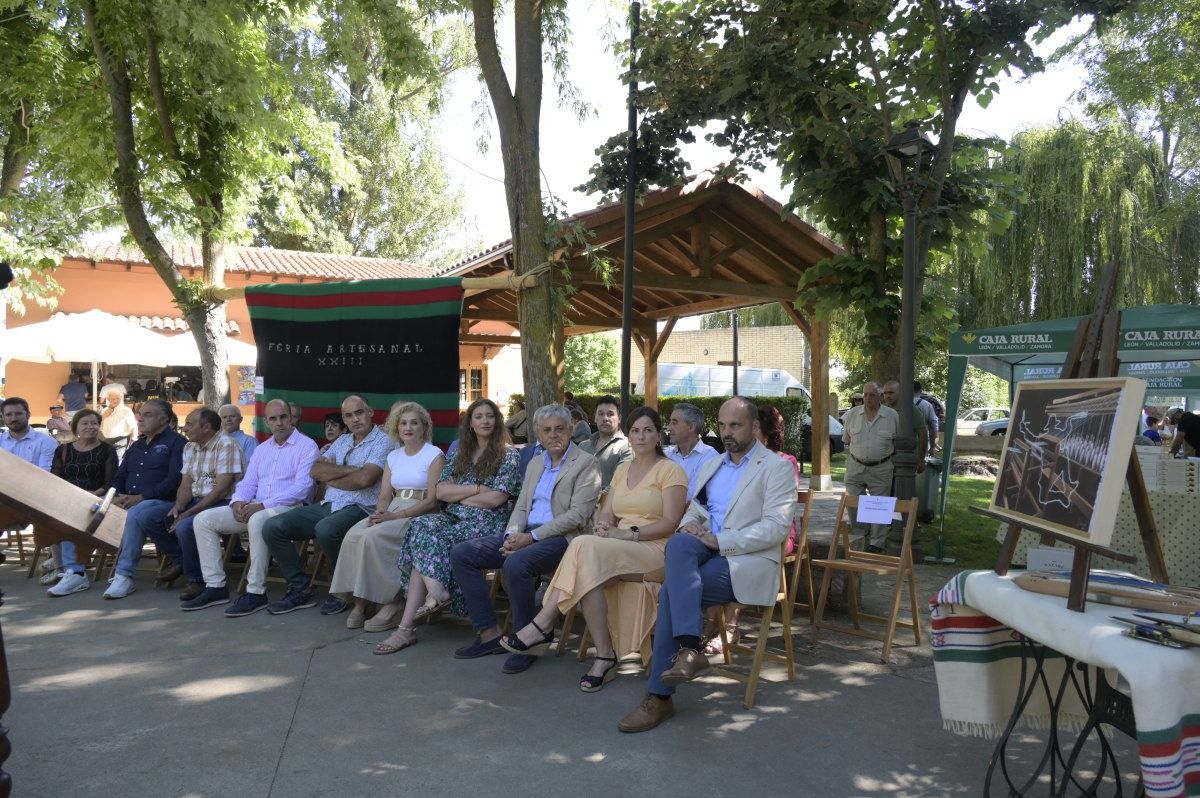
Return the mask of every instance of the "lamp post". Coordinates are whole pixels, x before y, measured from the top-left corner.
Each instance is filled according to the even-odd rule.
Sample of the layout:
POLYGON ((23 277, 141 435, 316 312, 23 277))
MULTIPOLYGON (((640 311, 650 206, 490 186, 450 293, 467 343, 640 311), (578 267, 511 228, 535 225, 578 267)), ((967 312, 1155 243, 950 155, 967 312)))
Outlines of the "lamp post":
POLYGON ((895 456, 894 492, 897 499, 911 499, 916 497, 916 478, 919 461, 917 436, 914 431, 914 414, 913 391, 917 318, 920 298, 917 294, 917 220, 918 202, 936 147, 923 136, 915 123, 911 123, 890 139, 885 151, 886 158, 893 183, 902 201, 904 221, 901 332, 901 373, 899 377, 899 405, 900 427, 895 456))
POLYGON ((631 76, 629 86, 628 109, 627 182, 625 197, 625 223, 623 269, 622 346, 620 407, 622 420, 627 417, 630 409, 630 394, 634 277, 636 189, 637 185, 637 112, 636 97, 638 86, 636 75, 636 50, 640 19, 640 3, 635 0, 630 5, 630 48, 629 63, 631 76))

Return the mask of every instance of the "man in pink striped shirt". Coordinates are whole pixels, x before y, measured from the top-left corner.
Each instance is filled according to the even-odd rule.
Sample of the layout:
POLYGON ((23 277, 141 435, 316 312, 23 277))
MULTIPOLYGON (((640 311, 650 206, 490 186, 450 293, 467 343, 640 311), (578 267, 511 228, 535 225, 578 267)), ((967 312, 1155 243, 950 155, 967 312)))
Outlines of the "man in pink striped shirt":
POLYGON ((266 607, 265 582, 270 555, 262 536, 262 526, 270 518, 301 504, 309 498, 314 484, 310 471, 318 455, 317 443, 296 429, 287 401, 275 399, 265 405, 266 420, 272 436, 254 450, 244 477, 237 485, 229 506, 205 510, 195 520, 195 536, 206 587, 198 596, 181 604, 181 610, 188 611, 228 603, 230 596, 223 567, 220 535, 249 532, 250 548, 246 591, 225 613, 226 617, 239 617, 251 614, 266 607))

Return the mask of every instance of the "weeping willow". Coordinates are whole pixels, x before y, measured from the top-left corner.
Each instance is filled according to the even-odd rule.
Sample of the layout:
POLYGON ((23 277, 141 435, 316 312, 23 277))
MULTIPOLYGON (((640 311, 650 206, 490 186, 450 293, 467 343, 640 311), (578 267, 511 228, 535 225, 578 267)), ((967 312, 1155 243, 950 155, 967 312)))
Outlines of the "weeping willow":
POLYGON ((1092 130, 1075 121, 1052 128, 1037 129, 1017 135, 1003 158, 1004 171, 1018 181, 1024 196, 1005 231, 991 235, 986 241, 957 246, 959 320, 965 326, 992 326, 1088 313, 1092 309, 1103 268, 1114 258, 1121 266, 1117 306, 1196 302, 1200 275, 1200 206, 1195 189, 1169 184, 1159 148, 1139 135, 1117 125, 1092 130))

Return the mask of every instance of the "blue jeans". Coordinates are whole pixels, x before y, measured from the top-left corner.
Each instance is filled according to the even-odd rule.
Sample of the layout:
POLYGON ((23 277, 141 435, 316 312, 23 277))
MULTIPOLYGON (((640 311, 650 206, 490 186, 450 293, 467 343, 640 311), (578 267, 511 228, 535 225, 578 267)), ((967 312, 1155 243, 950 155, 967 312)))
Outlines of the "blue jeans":
POLYGON ((341 543, 349 529, 369 514, 359 505, 350 505, 333 513, 330 503, 297 507, 264 522, 262 529, 263 539, 286 579, 289 592, 302 590, 309 584, 309 578, 304 572, 300 555, 296 552, 295 541, 311 539, 315 537, 332 570, 336 565, 341 543))
POLYGON ((540 575, 552 573, 557 567, 570 542, 562 536, 555 536, 535 542, 506 557, 502 556, 499 550, 505 537, 501 534, 465 541, 451 549, 450 558, 455 578, 465 598, 473 628, 478 632, 498 624, 488 585, 483 573, 484 569, 503 568, 505 588, 510 602, 514 632, 528 624, 536 614, 534 602, 537 579, 540 575))
MULTIPOLYGON (((175 528, 174 533, 179 543, 182 553, 182 566, 188 583, 204 583, 204 579, 195 538, 195 534, 193 526, 196 515, 191 515, 179 521, 175 528)), ((228 499, 211 504, 210 507, 223 507, 229 504, 228 499)), ((189 504, 189 508, 196 503, 199 499, 195 499, 189 504)))
POLYGON ((74 544, 65 540, 60 543, 60 569, 64 571, 69 571, 78 574, 84 574, 87 570, 76 560, 76 548, 74 544))
POLYGON ((676 534, 668 540, 665 551, 665 577, 660 593, 647 691, 657 695, 672 695, 676 689, 661 682, 661 674, 671 666, 672 659, 680 647, 676 638, 680 636, 701 636, 704 608, 735 601, 727 559, 707 547, 695 537, 685 534, 676 534))
POLYGON ((141 557, 144 544, 147 537, 151 538, 159 552, 170 558, 173 562, 182 564, 183 556, 178 540, 174 535, 167 532, 167 514, 174 505, 174 501, 145 499, 127 511, 126 519, 116 569, 117 574, 132 578, 135 573, 137 564, 141 557))

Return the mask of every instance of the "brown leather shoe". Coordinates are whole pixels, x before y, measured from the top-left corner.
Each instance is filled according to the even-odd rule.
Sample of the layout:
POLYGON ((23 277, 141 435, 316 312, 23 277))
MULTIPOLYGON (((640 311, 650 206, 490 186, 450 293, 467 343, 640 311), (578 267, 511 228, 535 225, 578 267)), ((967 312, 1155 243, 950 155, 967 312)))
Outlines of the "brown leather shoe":
POLYGON ((168 588, 172 587, 174 582, 183 574, 183 569, 181 565, 177 564, 171 564, 156 577, 156 586, 164 586, 168 588))
POLYGON ((200 595, 205 590, 205 584, 201 582, 190 583, 179 595, 179 601, 188 601, 200 595))
POLYGON ((687 648, 681 648, 674 657, 672 666, 662 673, 660 678, 663 683, 669 685, 678 685, 692 680, 711 667, 707 658, 700 652, 687 648))
POLYGON ((662 699, 647 692, 640 704, 632 711, 619 721, 618 728, 620 732, 629 733, 636 733, 651 730, 674 715, 673 702, 671 698, 662 699))

